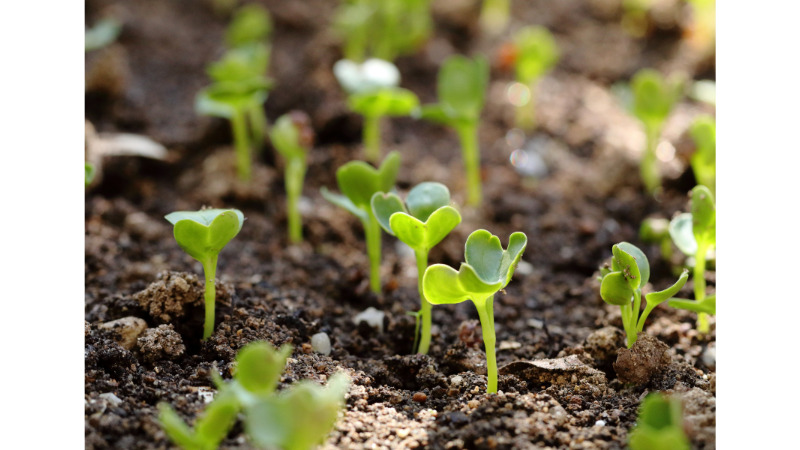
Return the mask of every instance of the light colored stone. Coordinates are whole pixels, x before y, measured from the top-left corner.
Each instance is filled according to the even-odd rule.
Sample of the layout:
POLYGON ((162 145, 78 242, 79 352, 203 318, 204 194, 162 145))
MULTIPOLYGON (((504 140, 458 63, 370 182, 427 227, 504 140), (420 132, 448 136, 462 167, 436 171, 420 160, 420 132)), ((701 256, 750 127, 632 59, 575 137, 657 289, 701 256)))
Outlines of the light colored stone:
POLYGON ((373 307, 370 307, 355 316, 353 320, 356 325, 362 322, 366 322, 369 326, 376 329, 382 334, 384 330, 384 323, 385 313, 373 307))
POLYGON ((331 344, 329 336, 323 332, 314 334, 311 338, 311 345, 313 350, 318 353, 325 355, 330 355, 331 351, 331 344))
POLYGON ((147 328, 147 323, 142 319, 137 317, 130 316, 101 324, 98 328, 112 330, 117 332, 119 336, 117 342, 125 349, 130 350, 136 345, 137 339, 142 332, 147 328))

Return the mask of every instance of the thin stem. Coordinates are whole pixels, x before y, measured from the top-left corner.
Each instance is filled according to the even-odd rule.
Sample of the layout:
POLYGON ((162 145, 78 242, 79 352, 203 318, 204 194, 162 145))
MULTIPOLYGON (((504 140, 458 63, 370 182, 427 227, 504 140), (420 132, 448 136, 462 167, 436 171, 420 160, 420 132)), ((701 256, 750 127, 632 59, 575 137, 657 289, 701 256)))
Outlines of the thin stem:
POLYGON ((626 342, 627 348, 631 348, 636 341, 637 337, 636 329, 636 325, 633 319, 633 312, 631 304, 621 305, 621 314, 623 323, 623 327, 626 333, 626 342))
POLYGON ((529 90, 529 101, 525 104, 516 107, 516 125, 523 130, 528 132, 532 131, 536 128, 535 107, 535 87, 538 81, 539 80, 534 80, 531 84, 527 86, 529 90))
POLYGON ((634 302, 632 312, 632 325, 636 326, 641 308, 641 289, 634 289, 634 302))
POLYGON ((475 302, 476 307, 479 315, 487 362, 487 393, 497 393, 498 375, 495 349, 496 339, 493 312, 493 301, 494 295, 487 298, 484 302, 475 302))
POLYGON ((291 243, 298 243, 302 241, 302 219, 300 213, 298 204, 303 189, 303 185, 306 168, 306 164, 304 158, 298 157, 288 158, 286 169, 285 178, 285 186, 287 197, 287 224, 291 243))
POLYGON ((381 291, 380 271, 381 253, 381 228, 376 218, 370 213, 368 220, 364 223, 366 242, 370 266, 370 286, 372 291, 378 295, 381 291))
POLYGON ((648 192, 653 193, 660 187, 661 183, 657 162, 656 151, 658 139, 660 135, 660 128, 652 125, 645 125, 646 131, 647 144, 640 165, 640 171, 643 182, 648 192))
POLYGON ((248 111, 248 118, 250 123, 255 150, 257 154, 260 154, 264 146, 267 132, 267 119, 261 104, 253 104, 248 111))
POLYGON ((215 319, 215 276, 218 256, 215 255, 204 262, 202 262, 205 278, 205 291, 204 295, 205 307, 205 315, 203 339, 204 340, 208 339, 213 334, 215 319))
POLYGON ((480 169, 480 157, 478 145, 478 138, 477 134, 478 130, 477 123, 471 123, 468 125, 460 125, 455 128, 460 140, 466 173, 467 185, 468 190, 467 203, 473 206, 480 206, 482 199, 480 169))
POLYGON ((250 166, 251 162, 250 147, 247 130, 247 126, 244 113, 241 111, 235 111, 231 119, 237 163, 237 172, 240 179, 244 181, 249 181, 251 177, 251 170, 250 166))
MULTIPOLYGON (((706 284, 704 276, 705 275, 706 257, 708 250, 708 245, 704 242, 698 242, 698 247, 697 252, 695 255, 695 266, 693 272, 694 289, 695 299, 698 302, 702 302, 705 298, 706 284)), ((697 331, 704 334, 710 332, 710 326, 708 322, 708 314, 700 312, 698 313, 697 326, 697 331)))
POLYGON ((363 134, 363 138, 365 149, 365 155, 367 160, 377 164, 380 158, 380 134, 381 116, 364 116, 363 134))
POLYGON ((432 305, 424 298, 422 281, 424 273, 427 267, 427 260, 428 254, 427 250, 415 250, 416 261, 418 272, 418 291, 420 296, 421 308, 419 314, 419 319, 421 323, 419 346, 416 353, 423 354, 428 354, 431 338, 432 316, 432 305))

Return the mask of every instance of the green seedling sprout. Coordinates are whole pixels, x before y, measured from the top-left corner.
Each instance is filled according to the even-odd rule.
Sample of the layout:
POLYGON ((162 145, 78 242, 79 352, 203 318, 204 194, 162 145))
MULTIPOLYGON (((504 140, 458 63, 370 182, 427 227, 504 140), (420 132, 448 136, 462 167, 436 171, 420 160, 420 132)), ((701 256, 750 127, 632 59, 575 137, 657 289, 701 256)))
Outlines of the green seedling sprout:
POLYGON ((639 237, 643 242, 659 244, 662 256, 667 262, 671 261, 672 255, 672 244, 669 233, 669 220, 662 218, 648 218, 643 221, 639 231, 639 237))
POLYGON ((88 187, 94 180, 96 172, 96 168, 95 168, 94 164, 93 164, 89 162, 85 162, 85 187, 88 188, 88 187))
POLYGON ((339 168, 336 174, 338 186, 343 195, 333 193, 324 187, 321 190, 322 195, 330 202, 347 210, 360 219, 364 227, 367 250, 370 266, 370 286, 372 291, 377 294, 381 292, 380 273, 381 249, 381 227, 372 210, 371 199, 374 194, 380 192, 387 192, 393 189, 400 163, 400 154, 394 151, 388 154, 378 169, 362 161, 352 161, 339 168))
POLYGON ((429 251, 450 233, 461 221, 461 217, 457 210, 450 205, 450 193, 445 185, 434 182, 426 182, 416 185, 408 194, 405 205, 397 194, 379 192, 372 195, 371 204, 373 213, 384 230, 406 244, 414 251, 418 272, 418 290, 422 307, 416 316, 418 325, 421 324, 421 331, 415 335, 415 349, 419 354, 428 354, 431 337, 431 304, 425 299, 423 289, 423 277, 427 264, 429 251), (417 338, 420 345, 416 344, 417 338))
POLYGON ((510 7, 510 0, 483 0, 479 20, 480 25, 483 31, 493 35, 501 33, 506 27, 509 21, 510 7))
POLYGON ((205 276, 205 316, 203 340, 207 339, 213 333, 215 317, 215 280, 218 255, 225 245, 239 233, 244 221, 244 217, 241 211, 233 209, 208 209, 197 211, 181 211, 170 213, 164 217, 174 225, 174 236, 179 246, 187 253, 202 264, 205 276))
POLYGON ((433 23, 430 12, 430 0, 345 0, 335 14, 334 27, 337 33, 343 40, 343 55, 349 60, 360 62, 371 57, 391 61, 401 55, 413 53, 430 37, 433 23))
POLYGON ((716 248, 716 217, 714 196, 706 186, 698 185, 690 191, 691 205, 691 212, 678 215, 670 222, 669 233, 677 247, 686 255, 694 257, 693 280, 695 301, 683 299, 675 299, 670 301, 670 306, 677 308, 698 312, 697 329, 700 333, 707 333, 710 328, 708 321, 708 315, 715 315, 715 295, 706 296, 705 268, 708 252, 716 248))
POLYGON ((715 195, 716 153, 716 143, 715 120, 710 116, 705 115, 697 118, 690 127, 690 134, 696 146, 696 149, 690 160, 692 169, 698 184, 708 187, 712 194, 715 195))
POLYGON ((516 110, 516 120, 517 126, 526 131, 532 131, 535 127, 535 98, 536 86, 543 75, 552 69, 558 61, 560 56, 558 47, 553 36, 546 28, 539 26, 529 26, 521 29, 515 34, 514 41, 517 52, 515 64, 516 81, 524 86, 523 92, 528 95, 523 95, 515 102, 516 110))
POLYGON ((362 64, 347 60, 340 60, 334 66, 334 73, 342 86, 349 94, 348 105, 351 110, 364 116, 363 137, 366 159, 375 164, 380 158, 380 130, 382 118, 388 116, 408 116, 420 105, 417 96, 411 91, 398 87, 400 76, 399 71, 392 63, 377 59, 371 59, 362 64))
POLYGON ((475 304, 480 320, 487 361, 487 393, 496 393, 498 376, 495 349, 496 338, 495 334, 493 305, 494 295, 508 284, 527 244, 527 236, 521 232, 511 234, 507 249, 503 250, 499 238, 486 230, 475 230, 468 238, 465 247, 465 261, 457 271, 447 265, 435 264, 426 269, 423 279, 424 297, 434 305, 459 303, 469 299, 475 304))
POLYGON ((683 429, 682 406, 679 398, 665 396, 659 393, 651 393, 641 402, 637 423, 628 436, 630 450, 690 450, 690 443, 683 429))
POLYGON ((682 81, 678 77, 667 80, 657 71, 650 69, 642 69, 634 75, 631 81, 631 88, 633 96, 632 112, 643 124, 646 135, 646 147, 640 165, 640 171, 643 182, 648 192, 654 193, 661 187, 661 176, 659 171, 656 150, 663 126, 674 106, 680 98, 683 87, 682 81))
POLYGON ((455 55, 448 58, 439 71, 437 88, 439 104, 425 105, 417 112, 421 118, 452 127, 458 134, 461 144, 468 188, 467 203, 478 207, 481 203, 480 157, 478 143, 478 127, 489 77, 489 67, 485 58, 479 57, 473 60, 460 55, 455 55))
POLYGON ((655 307, 674 296, 685 284, 688 278, 688 271, 684 270, 679 279, 674 285, 662 291, 645 294, 646 306, 640 316, 642 290, 649 280, 650 270, 647 258, 639 248, 627 242, 622 242, 611 247, 613 254, 611 268, 602 271, 602 278, 600 291, 602 299, 608 304, 620 306, 623 325, 627 338, 627 347, 631 348, 637 340, 637 334, 642 331, 647 317, 655 307))
POLYGON ((100 20, 90 29, 86 30, 85 35, 85 52, 101 49, 115 41, 121 32, 122 24, 117 20, 113 18, 105 18, 100 20))
POLYGON ((302 242, 302 221, 299 209, 299 200, 302 193, 304 179, 307 167, 307 154, 314 142, 314 133, 308 115, 301 111, 293 111, 280 117, 272 128, 271 135, 272 144, 283 156, 286 160, 284 183, 287 197, 287 220, 290 242, 297 243, 302 242))
POLYGON ((344 402, 344 397, 349 387, 349 377, 343 373, 333 374, 325 388, 304 380, 279 393, 275 392, 288 358, 293 350, 289 344, 277 350, 268 342, 258 341, 244 346, 237 355, 234 379, 226 383, 216 372, 211 373, 219 392, 195 424, 194 429, 190 428, 170 405, 163 403, 159 404, 159 421, 170 439, 185 450, 209 450, 218 448, 219 443, 226 437, 240 413, 244 414, 245 431, 252 443, 265 447, 292 450, 307 450, 320 443, 331 429, 344 402))

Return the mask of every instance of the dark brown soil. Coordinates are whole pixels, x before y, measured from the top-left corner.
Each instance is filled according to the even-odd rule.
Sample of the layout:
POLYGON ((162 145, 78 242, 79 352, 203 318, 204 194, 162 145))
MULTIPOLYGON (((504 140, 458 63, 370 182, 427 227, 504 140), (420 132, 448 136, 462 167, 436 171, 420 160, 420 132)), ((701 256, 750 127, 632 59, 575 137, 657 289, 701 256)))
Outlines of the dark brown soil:
MULTIPOLYGON (((429 356, 410 355, 415 323, 405 312, 418 309, 414 257, 394 238, 384 236, 382 274, 385 290, 381 297, 369 293, 366 253, 359 221, 321 198, 319 187, 335 188, 335 168, 361 156, 359 118, 347 111, 342 93, 329 68, 341 56, 326 21, 336 4, 330 1, 264 1, 275 19, 271 73, 277 84, 265 106, 270 121, 293 108, 306 110, 319 137, 312 151, 302 204, 305 243, 288 246, 281 164, 269 148, 256 163, 254 185, 245 187, 235 180, 228 124, 194 115, 193 96, 207 81, 203 66, 220 56, 226 19, 215 15, 207 2, 145 0, 134 2, 87 0, 88 24, 110 9, 125 23, 116 44, 87 56, 86 117, 102 132, 124 131, 143 134, 169 147, 168 161, 118 156, 104 160, 103 177, 86 195, 85 428, 86 448, 146 449, 170 446, 156 419, 158 401, 168 401, 190 422, 204 409, 212 369, 229 378, 236 351, 254 339, 295 346, 280 387, 301 379, 323 380, 342 369, 353 378, 345 410, 325 448, 624 448, 641 399, 651 390, 669 391, 683 397, 687 432, 694 448, 715 448, 715 327, 706 337, 693 330, 694 314, 661 306, 652 312, 644 332, 668 345, 667 364, 641 384, 623 384, 612 367, 623 340, 618 309, 602 303, 595 274, 615 243, 626 240, 641 246, 651 261, 653 289, 663 289, 676 279, 654 245, 641 244, 636 234, 641 221, 651 215, 666 217, 686 208, 686 193, 695 184, 681 143, 690 118, 708 107, 684 100, 670 119, 664 136, 678 147, 676 159, 664 165, 665 187, 657 199, 642 193, 636 160, 644 135, 611 95, 609 86, 647 65, 713 78, 713 60, 693 52, 681 38, 683 22, 636 40, 623 32, 616 1, 515 1, 511 29, 527 24, 544 24, 554 32, 564 55, 558 67, 540 83, 538 97, 540 129, 527 143, 541 153, 549 174, 537 180, 522 177, 508 161, 517 144, 508 134, 514 114, 503 94, 513 75, 494 67, 480 131, 485 202, 479 210, 461 208, 465 220, 430 254, 430 262, 456 266, 463 258, 463 243, 470 232, 483 227, 505 240, 512 231, 525 231, 530 242, 511 284, 495 300, 500 393, 487 396, 483 349, 472 303, 434 307, 434 336, 429 356), (216 333, 202 343, 202 267, 179 248, 163 215, 176 210, 195 210, 203 206, 240 208, 247 218, 241 232, 219 255, 216 333), (370 306, 386 314, 383 333, 352 318, 370 306), (311 335, 327 332, 333 351, 326 357, 310 350, 311 335), (106 326, 102 324, 129 317, 143 320, 147 329, 106 326)), ((405 118, 386 122, 383 149, 398 149, 404 158, 397 183, 401 192, 422 181, 440 181, 449 187, 458 206, 463 204, 464 183, 457 140, 448 129, 405 118)), ((437 34, 417 55, 399 58, 404 87, 414 90, 424 102, 435 101, 435 76, 442 54, 483 52, 495 58, 503 39, 482 37, 475 24, 476 8, 435 7, 437 34)), ((238 425, 223 443, 223 448, 251 448, 238 425)), ((691 297, 691 282, 680 295, 691 297)))

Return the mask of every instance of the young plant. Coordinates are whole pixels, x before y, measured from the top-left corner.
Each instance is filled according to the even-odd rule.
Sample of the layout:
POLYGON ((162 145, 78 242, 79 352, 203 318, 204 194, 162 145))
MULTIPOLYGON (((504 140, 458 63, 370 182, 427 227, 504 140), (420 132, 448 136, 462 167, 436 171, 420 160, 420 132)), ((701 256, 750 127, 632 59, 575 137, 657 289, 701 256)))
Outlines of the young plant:
POLYGON ((643 242, 650 243, 659 244, 662 257, 665 261, 670 262, 672 257, 672 243, 669 234, 669 220, 662 218, 648 218, 643 221, 639 231, 639 237, 643 242))
POLYGON ((637 340, 637 334, 642 331, 647 317, 655 307, 674 296, 685 284, 688 278, 688 271, 684 270, 679 279, 674 285, 662 291, 645 294, 646 306, 640 316, 642 290, 649 280, 650 270, 647 258, 639 248, 627 242, 622 242, 611 247, 613 255, 610 269, 601 270, 602 278, 600 291, 602 299, 608 304, 620 306, 623 325, 627 338, 627 347, 631 348, 637 340))
POLYGON ((282 116, 276 121, 271 133, 272 144, 283 156, 286 160, 284 181, 287 198, 287 219, 290 242, 297 243, 302 241, 302 221, 298 205, 303 187, 303 183, 307 167, 307 153, 313 145, 314 135, 308 115, 301 111, 293 111, 282 116))
POLYGON ((179 246, 187 253, 202 264, 205 276, 205 318, 203 340, 207 339, 213 333, 215 317, 215 279, 218 256, 226 244, 238 234, 244 221, 244 217, 241 211, 234 209, 207 209, 194 212, 190 211, 181 211, 170 213, 164 218, 174 225, 174 236, 179 246))
POLYGON ((387 192, 393 189, 400 163, 400 154, 394 151, 388 154, 378 169, 362 161, 352 161, 339 168, 336 173, 338 186, 343 195, 333 193, 323 187, 320 192, 328 201, 345 209, 353 214, 361 220, 365 231, 366 244, 370 265, 370 286, 372 291, 377 294, 381 292, 380 273, 381 249, 381 227, 372 210, 371 199, 374 194, 380 192, 387 192))
POLYGON ((484 103, 489 74, 488 63, 482 56, 472 60, 459 54, 447 58, 439 72, 437 88, 439 104, 425 105, 417 112, 421 118, 452 127, 458 134, 461 144, 468 189, 467 203, 474 206, 481 205, 481 196, 480 157, 478 143, 478 127, 481 113, 484 103))
POLYGON ((435 264, 426 269, 423 279, 424 297, 433 305, 459 303, 469 299, 475 304, 480 320, 487 361, 487 393, 496 393, 498 376, 495 349, 496 338, 494 324, 493 303, 494 295, 508 284, 527 244, 527 236, 521 232, 511 234, 507 249, 503 250, 499 238, 480 228, 468 237, 465 247, 465 261, 457 271, 447 265, 435 264))
POLYGON ((648 191, 652 193, 656 192, 661 186, 661 179, 656 154, 656 150, 663 126, 674 106, 680 98, 684 84, 678 77, 667 80, 657 71, 650 69, 643 69, 636 73, 631 81, 633 99, 632 112, 643 123, 646 135, 646 147, 640 165, 640 171, 643 183, 648 191))
POLYGON ((159 421, 172 441, 187 450, 197 450, 216 449, 229 432, 240 413, 244 414, 245 431, 252 443, 262 447, 302 450, 310 449, 322 441, 334 424, 349 386, 349 377, 343 373, 333 375, 325 388, 304 380, 276 395, 275 391, 292 348, 286 344, 277 351, 269 342, 258 341, 245 345, 236 356, 236 371, 232 381, 225 383, 217 373, 212 373, 218 393, 197 422, 194 429, 189 428, 176 412, 166 403, 159 404, 159 421))
POLYGON ((388 116, 408 116, 420 105, 417 96, 412 92, 397 86, 400 79, 399 72, 393 64, 379 59, 370 59, 363 64, 359 64, 348 60, 340 60, 334 66, 334 72, 343 88, 349 93, 348 105, 351 110, 364 116, 363 137, 366 159, 375 164, 380 158, 380 131, 382 118, 388 116))
POLYGON ((515 68, 517 82, 524 86, 522 92, 528 94, 520 96, 515 103, 516 109, 516 120, 517 126, 526 131, 532 131, 535 127, 535 98, 536 86, 541 77, 555 66, 560 57, 558 47, 552 35, 546 28, 539 26, 529 26, 521 29, 515 34, 514 41, 517 53, 516 55, 515 68))
POLYGON ((673 397, 666 397, 659 393, 651 393, 641 402, 638 419, 636 424, 629 434, 628 439, 630 450, 686 450, 690 449, 690 443, 683 430, 682 407, 680 399, 673 397))
POLYGON ((482 30, 487 33, 492 35, 501 33, 508 24, 510 12, 510 0, 483 0, 479 21, 482 30))
POLYGON ((96 170, 95 165, 87 161, 85 164, 85 188, 88 188, 90 184, 94 181, 96 170))
POLYGON ((692 125, 690 129, 690 134, 696 146, 696 149, 690 160, 692 169, 698 184, 708 187, 712 194, 715 195, 716 153, 716 142, 715 121, 713 117, 705 115, 697 118, 692 125))
POLYGON ((715 295, 706 297, 705 267, 708 253, 716 247, 716 220, 714 196, 706 186, 698 185, 690 191, 691 205, 691 212, 678 215, 670 223, 669 229, 670 235, 678 248, 686 255, 694 257, 693 277, 695 301, 680 299, 671 300, 669 305, 677 308, 690 310, 698 313, 697 328, 700 333, 705 333, 709 331, 708 315, 715 315, 715 295))
POLYGON ((397 194, 379 192, 372 195, 371 204, 373 213, 383 229, 406 244, 414 251, 418 270, 418 291, 420 296, 421 308, 417 315, 417 328, 414 347, 419 354, 428 354, 431 337, 431 304, 425 299, 423 291, 423 277, 427 264, 429 251, 450 233, 461 221, 461 217, 457 210, 450 205, 450 193, 445 185, 434 182, 425 182, 417 185, 408 194, 405 205, 397 194))

